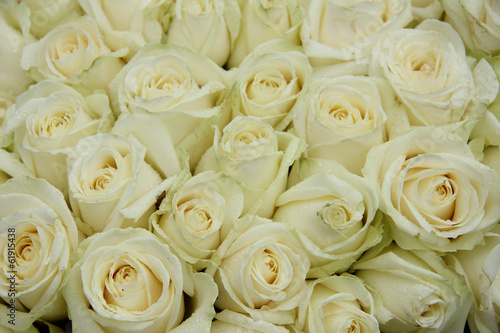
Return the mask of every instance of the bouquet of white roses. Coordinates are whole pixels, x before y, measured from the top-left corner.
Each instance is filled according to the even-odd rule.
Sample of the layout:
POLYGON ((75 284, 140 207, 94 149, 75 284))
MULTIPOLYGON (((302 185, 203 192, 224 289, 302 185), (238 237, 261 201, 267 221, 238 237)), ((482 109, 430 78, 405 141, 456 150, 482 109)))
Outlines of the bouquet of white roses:
POLYGON ((271 332, 446 332, 500 332, 500 97, 500 6, 497 1, 420 0, 0 0, 0 253, 0 332, 271 332))

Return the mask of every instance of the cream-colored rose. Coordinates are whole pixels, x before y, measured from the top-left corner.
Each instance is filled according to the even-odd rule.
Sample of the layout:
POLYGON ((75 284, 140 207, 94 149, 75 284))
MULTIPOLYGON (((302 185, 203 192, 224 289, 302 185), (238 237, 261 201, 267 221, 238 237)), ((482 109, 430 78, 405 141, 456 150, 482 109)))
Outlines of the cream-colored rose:
POLYGON ((164 243, 147 230, 127 228, 129 229, 113 229, 97 234, 83 241, 74 257, 69 280, 63 292, 68 304, 68 310, 71 317, 73 332, 79 333, 88 332, 102 333, 107 332, 145 332, 158 333, 162 332, 183 333, 195 332, 208 333, 215 312, 213 306, 217 293, 217 288, 212 277, 204 273, 191 273, 185 263, 175 256, 164 243))
POLYGON ((376 78, 361 76, 315 77, 300 97, 294 110, 293 125, 298 134, 308 145, 305 153, 308 158, 324 158, 338 161, 351 172, 359 174, 365 162, 367 153, 370 148, 386 141, 385 127, 387 118, 385 109, 391 112, 397 112, 398 107, 395 103, 395 96, 387 82, 376 78))
POLYGON ((78 245, 78 231, 70 211, 61 192, 42 179, 26 177, 15 177, 0 186, 0 250, 2 254, 0 265, 0 306, 2 314, 0 322, 3 329, 9 328, 17 332, 27 330, 35 320, 40 318, 53 322, 67 318, 66 304, 62 296, 61 290, 66 283, 69 273, 70 255, 78 245))
POLYGON ((252 116, 246 117, 236 117, 225 127, 222 134, 217 130, 212 146, 202 158, 196 169, 196 173, 208 170, 219 170, 226 173, 241 183, 245 199, 243 214, 249 213, 269 218, 274 212, 276 199, 286 188, 287 177, 289 168, 300 155, 303 149, 302 141, 292 134, 276 131, 268 124, 252 116))
POLYGON ((371 149, 363 172, 365 178, 374 184, 379 193, 380 209, 390 217, 391 229, 395 240, 402 247, 408 249, 419 249, 428 248, 445 252, 460 249, 471 249, 482 241, 484 232, 497 223, 500 212, 500 178, 494 170, 477 161, 466 143, 457 136, 432 127, 421 127, 395 139, 371 149))
POLYGON ((279 196, 276 202, 277 209, 273 217, 274 221, 280 222, 294 227, 294 232, 306 250, 311 263, 311 267, 308 273, 308 278, 328 276, 334 273, 344 271, 361 256, 363 252, 378 243, 381 239, 381 215, 376 215, 378 207, 378 198, 374 188, 364 179, 349 172, 340 165, 327 160, 305 159, 295 164, 290 176, 290 180, 299 178, 299 181, 279 196))
POLYGON ((32 86, 25 92, 16 98, 15 109, 10 110, 2 126, 6 135, 14 133, 14 146, 26 167, 31 170, 36 177, 44 178, 67 195, 67 186, 66 159, 73 146, 82 138, 101 132, 109 131, 114 121, 107 96, 101 92, 82 90, 78 91, 60 82, 53 80, 44 80, 32 86))
POLYGON ((411 20, 411 0, 386 0, 368 1, 350 0, 346 1, 340 0, 311 0, 308 7, 307 16, 300 33, 305 52, 314 68, 318 67, 319 74, 327 72, 329 66, 345 62, 353 62, 353 68, 359 73, 366 71, 372 48, 378 37, 384 35, 386 32, 405 27, 411 20))
POLYGON ((500 51, 500 7, 497 1, 485 0, 476 1, 466 0, 457 2, 452 0, 440 0, 446 14, 445 20, 451 23, 455 29, 459 32, 467 48, 473 51, 479 51, 494 55, 498 55, 500 51))
POLYGON ((169 14, 172 8, 173 0, 128 0, 124 1, 116 0, 78 0, 78 2, 86 14, 93 18, 102 32, 105 43, 114 51, 127 47, 130 51, 126 58, 131 57, 142 47, 148 42, 160 42, 163 36, 163 29, 168 26, 168 22, 170 18, 169 14))
POLYGON ((215 304, 220 310, 227 309, 237 312, 249 314, 253 320, 262 320, 275 324, 292 324, 295 320, 297 307, 303 301, 306 288, 305 278, 309 267, 309 260, 300 242, 294 238, 289 227, 258 216, 246 215, 237 222, 217 251, 222 260, 215 274, 214 278, 219 287, 219 295, 215 304))
POLYGON ((236 220, 240 217, 243 207, 243 193, 237 182, 221 172, 207 171, 194 176, 178 186, 173 187, 168 191, 159 208, 150 219, 154 233, 161 238, 166 240, 179 256, 199 270, 212 264, 211 259, 212 255, 222 242, 236 220))
POLYGON ((165 128, 153 120, 139 116, 130 116, 118 120, 111 134, 99 134, 82 139, 74 147, 68 157, 68 177, 70 201, 75 215, 92 228, 89 233, 98 232, 115 227, 124 227, 128 226, 147 227, 148 219, 155 209, 155 204, 160 194, 169 187, 173 180, 170 176, 178 174, 181 170, 178 158, 174 151, 165 128))
POLYGON ((22 33, 15 28, 21 22, 14 20, 12 11, 15 11, 17 4, 14 4, 14 1, 5 1, 0 6, 0 35, 3 36, 0 46, 0 59, 3 59, 0 63, 0 76, 3 78, 0 81, 0 94, 6 94, 16 96, 26 90, 29 85, 33 83, 33 79, 21 68, 20 61, 25 42, 22 33))
POLYGON ((222 66, 227 62, 230 54, 231 48, 238 33, 241 17, 241 13, 236 1, 230 0, 177 0, 175 4, 174 15, 167 34, 167 44, 174 44, 189 47, 205 55, 214 61, 217 65, 222 66))
POLYGON ((312 69, 305 55, 294 45, 281 40, 273 40, 255 48, 251 54, 246 57, 240 66, 238 75, 230 97, 231 101, 233 118, 237 116, 254 116, 269 124, 278 130, 283 130, 291 123, 292 110, 306 83, 309 79, 312 69))
POLYGON ((469 313, 468 320, 468 324, 472 333, 487 333, 499 332, 500 328, 499 324, 500 312, 500 228, 498 224, 493 230, 485 235, 485 243, 477 246, 473 250, 467 251, 458 251, 455 256, 459 263, 458 267, 466 277, 468 285, 474 295, 474 304, 469 313))
POLYGON ((195 167, 200 157, 210 145, 213 132, 212 125, 220 121, 225 124, 229 115, 223 116, 223 110, 226 104, 225 99, 229 93, 226 72, 205 56, 183 47, 172 45, 148 44, 129 62, 117 76, 110 86, 114 107, 122 113, 150 115, 165 125, 169 131, 173 142, 176 147, 180 146, 189 152, 191 168, 195 167))
POLYGON ((336 275, 314 280, 308 283, 308 300, 299 305, 299 318, 295 326, 305 333, 328 332, 335 331, 341 333, 376 333, 380 332, 378 323, 374 316, 375 310, 375 305, 372 296, 362 281, 355 276, 345 273, 341 275, 336 275))
POLYGON ((223 310, 215 315, 215 319, 212 324, 210 333, 222 333, 232 331, 232 332, 251 333, 289 333, 289 330, 282 326, 276 325, 260 320, 254 320, 247 315, 227 310, 223 310))
POLYGON ((381 307, 376 309, 375 315, 380 325, 380 330, 387 333, 416 332, 420 331, 424 332, 449 333, 461 332, 464 328, 467 314, 471 305, 472 296, 462 276, 446 265, 442 258, 432 251, 407 251, 400 248, 394 243, 380 251, 378 248, 376 253, 370 254, 354 264, 355 275, 362 279, 370 288, 376 304, 381 301, 381 307))
POLYGON ((61 22, 38 41, 26 44, 23 50, 21 60, 21 67, 25 70, 29 71, 33 78, 38 81, 45 79, 56 79, 74 83, 84 82, 95 88, 106 89, 109 82, 123 66, 123 62, 118 58, 125 54, 126 50, 113 54, 103 41, 95 21, 88 16, 81 16, 61 22))
POLYGON ((410 126, 422 126, 455 124, 463 126, 470 122, 477 121, 486 109, 486 105, 492 102, 498 92, 498 81, 491 67, 484 59, 474 66, 470 66, 470 61, 466 57, 464 46, 457 32, 447 23, 430 19, 424 21, 414 29, 402 29, 389 32, 380 40, 374 48, 370 68, 370 75, 386 78, 389 82, 398 96, 398 100, 404 105, 410 126))
POLYGON ((304 9, 299 4, 297 0, 251 0, 247 1, 238 1, 241 9, 242 17, 238 35, 232 48, 228 64, 229 69, 230 68, 239 66, 243 59, 257 46, 267 41, 274 39, 283 39, 296 45, 300 45, 300 38, 299 34, 301 26, 305 16, 304 9))

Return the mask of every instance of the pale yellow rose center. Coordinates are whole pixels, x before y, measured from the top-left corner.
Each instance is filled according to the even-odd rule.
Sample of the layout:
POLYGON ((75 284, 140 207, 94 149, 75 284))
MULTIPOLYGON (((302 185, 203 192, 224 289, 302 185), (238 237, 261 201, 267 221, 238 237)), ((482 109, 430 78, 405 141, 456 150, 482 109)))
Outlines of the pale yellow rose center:
POLYGON ((289 83, 290 78, 286 78, 279 70, 270 68, 256 74, 252 81, 247 86, 246 92, 249 99, 258 104, 267 104, 280 97, 280 95, 289 83))
POLYGON ((333 86, 325 85, 319 92, 319 94, 313 96, 314 110, 317 118, 323 126, 336 133, 348 136, 352 136, 370 131, 381 122, 378 109, 379 105, 372 105, 374 104, 369 97, 365 96, 351 87, 341 85, 333 86))
POLYGON ((184 219, 183 219, 190 232, 195 235, 200 236, 214 231, 214 229, 220 229, 220 224, 211 207, 209 203, 205 200, 198 198, 182 203, 180 203, 177 208, 178 212, 183 215, 184 219))
POLYGON ((44 137, 48 138, 61 137, 68 133, 72 128, 75 122, 76 118, 75 112, 73 109, 69 109, 64 106, 59 107, 61 108, 55 108, 49 112, 45 113, 34 119, 33 126, 33 132, 36 137, 44 137))
POLYGON ((122 309, 132 313, 139 314, 146 310, 159 299, 163 285, 147 266, 141 262, 132 258, 122 257, 117 259, 110 268, 108 275, 105 280, 104 298, 110 308, 115 310, 122 309))
POLYGON ((439 297, 439 295, 433 293, 420 300, 418 305, 414 308, 415 312, 414 316, 418 325, 424 328, 431 327, 440 327, 442 322, 444 319, 445 310, 447 306, 446 302, 439 297))
POLYGON ((278 144, 276 134, 271 126, 263 122, 246 119, 228 130, 222 137, 222 149, 234 159, 239 160, 251 159, 276 152, 278 149, 278 144))
POLYGON ((131 176, 132 171, 129 167, 131 164, 131 157, 129 153, 122 157, 119 152, 112 150, 110 151, 104 148, 96 153, 84 168, 81 183, 81 190, 82 194, 88 197, 100 197, 106 194, 121 182, 131 176))
POLYGON ((410 198, 417 198, 428 211, 433 213, 433 215, 444 221, 453 220, 455 211, 457 195, 458 195, 458 186, 455 180, 449 177, 445 174, 437 175, 429 177, 416 178, 415 176, 418 174, 418 170, 411 170, 403 187, 403 193, 410 198))
POLYGON ((55 228, 53 225, 44 225, 40 235, 37 226, 30 223, 28 223, 19 228, 18 227, 15 243, 15 248, 16 274, 20 281, 26 279, 33 277, 40 269, 45 269, 47 265, 44 261, 44 257, 50 249, 54 238, 55 228))
POLYGON ((252 273, 255 272, 261 275, 264 280, 269 284, 275 284, 280 276, 280 270, 279 257, 269 249, 265 249, 260 256, 257 256, 256 265, 252 270, 252 273))
POLYGON ((65 77, 69 77, 70 76, 79 70, 83 69, 87 69, 85 64, 86 58, 86 53, 90 43, 86 34, 80 31, 69 31, 67 32, 63 32, 53 37, 56 39, 48 47, 49 56, 56 70, 65 77))
POLYGON ((127 73, 123 82, 124 85, 125 101, 143 108, 150 112, 163 112, 186 98, 186 92, 191 91, 194 93, 200 89, 192 77, 189 69, 185 63, 175 57, 169 56, 144 57, 134 63, 127 73))

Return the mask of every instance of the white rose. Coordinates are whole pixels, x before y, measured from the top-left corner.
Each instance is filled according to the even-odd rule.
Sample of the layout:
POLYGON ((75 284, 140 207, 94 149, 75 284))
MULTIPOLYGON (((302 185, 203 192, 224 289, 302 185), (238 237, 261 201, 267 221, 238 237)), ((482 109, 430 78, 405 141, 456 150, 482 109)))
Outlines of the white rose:
POLYGON ((472 333, 498 332, 500 328, 498 319, 500 315, 500 228, 498 224, 493 230, 485 235, 485 243, 477 246, 473 250, 467 251, 458 251, 455 256, 459 263, 458 268, 462 270, 467 279, 468 286, 472 291, 474 295, 474 306, 472 307, 468 317, 468 324, 472 333))
POLYGON ((196 173, 208 170, 220 170, 231 176, 242 184, 245 200, 243 213, 255 214, 265 217, 271 217, 274 212, 276 198, 285 190, 289 168, 300 155, 303 149, 302 141, 292 134, 276 131, 268 124, 254 117, 236 117, 225 127, 222 134, 217 130, 213 145, 205 154, 196 169, 196 173))
MULTIPOLYGON (((186 149, 190 156, 191 168, 195 167, 202 153, 209 147, 213 130, 211 126, 218 121, 225 106, 225 100, 229 92, 226 86, 227 77, 224 70, 214 63, 208 58, 194 51, 181 47, 172 45, 148 44, 131 59, 111 84, 112 99, 116 109, 122 113, 150 115, 165 125, 169 131, 175 146, 181 146, 186 149)), ((221 122, 226 123, 226 119, 222 116, 221 122)))
POLYGON ((222 333, 232 331, 232 332, 247 333, 289 333, 289 330, 282 326, 276 325, 260 320, 254 320, 247 315, 227 310, 223 310, 215 315, 215 319, 212 324, 210 333, 222 333))
POLYGON ((299 241, 294 238, 289 227, 258 216, 247 215, 235 223, 234 227, 221 245, 217 252, 221 256, 222 260, 215 274, 214 278, 219 287, 219 295, 215 304, 220 310, 227 309, 237 312, 249 314, 254 320, 262 320, 275 324, 292 324, 295 320, 297 307, 303 301, 306 285, 305 280, 309 265, 309 261, 305 252, 299 241))
POLYGON ((16 96, 26 90, 29 85, 33 83, 32 78, 20 67, 20 61, 25 42, 23 38, 23 35, 10 24, 13 15, 11 13, 16 5, 12 4, 2 3, 0 6, 0 35, 4 36, 0 45, 0 58, 2 61, 0 64, 0 74, 2 78, 0 82, 0 93, 16 96))
POLYGON ((414 332, 452 333, 461 332, 464 328, 467 314, 471 305, 472 296, 462 276, 446 265, 442 258, 432 251, 407 251, 400 248, 394 243, 384 249, 380 248, 366 256, 353 265, 355 275, 362 279, 371 291, 376 304, 382 304, 376 310, 375 315, 380 325, 380 330, 387 333, 414 332))
POLYGON ((455 29, 459 32, 467 48, 473 51, 480 51, 497 56, 500 51, 500 9, 496 1, 480 0, 482 1, 461 1, 457 2, 452 0, 440 0, 446 14, 445 20, 451 23, 455 29))
POLYGON ((169 251, 169 247, 147 230, 127 228, 129 229, 113 229, 97 234, 83 241, 75 255, 69 280, 63 292, 68 304, 68 309, 74 332, 149 332, 153 333, 166 332, 178 333, 201 332, 209 332, 211 322, 215 313, 213 306, 214 301, 217 296, 217 288, 212 278, 204 273, 190 273, 185 264, 169 251), (191 311, 185 307, 189 301, 192 306, 191 311))
POLYGON ((238 32, 241 15, 239 8, 236 1, 226 0, 211 0, 205 1, 181 0, 177 0, 175 4, 174 15, 167 34, 167 44, 174 44, 192 48, 211 59, 219 66, 223 66, 228 60, 232 46, 238 32))
POLYGON ((155 209, 154 205, 160 194, 169 187, 173 180, 171 176, 179 173, 181 169, 178 158, 174 151, 167 132, 163 126, 144 116, 129 116, 118 120, 111 134, 99 134, 82 139, 74 147, 68 157, 68 177, 70 201, 75 215, 92 228, 91 233, 105 230, 115 227, 124 227, 133 225, 139 227, 146 227, 148 219, 155 209))
POLYGON ((25 45, 21 59, 21 66, 24 70, 28 70, 35 80, 40 81, 44 79, 56 79, 74 83, 83 82, 95 88, 106 89, 109 82, 123 66, 123 62, 118 58, 125 54, 126 50, 116 53, 112 53, 103 41, 95 21, 87 16, 81 16, 60 23, 39 40, 25 45))
POLYGON ((299 173, 302 179, 279 196, 276 202, 277 209, 272 220, 292 226, 297 237, 302 243, 312 264, 308 274, 308 278, 328 276, 336 272, 344 271, 361 256, 363 252, 378 243, 381 239, 381 215, 376 215, 378 207, 378 198, 375 189, 365 179, 350 173, 339 165, 328 161, 306 159, 295 164, 289 179, 296 179, 295 173, 299 173))
POLYGON ((0 247, 3 259, 0 264, 1 281, 0 286, 0 306, 2 314, 0 324, 17 332, 27 330, 38 317, 53 322, 67 318, 66 304, 60 292, 68 279, 71 252, 78 246, 78 230, 61 192, 42 179, 23 177, 15 177, 0 186, 0 247))
POLYGON ((355 276, 345 273, 341 275, 336 275, 314 280, 308 283, 308 301, 301 304, 299 310, 300 314, 296 326, 306 333, 326 332, 335 331, 337 332, 376 333, 380 332, 378 323, 374 316, 375 310, 375 305, 372 296, 362 281, 355 276))
POLYGON ((390 217, 391 230, 398 245, 407 249, 418 249, 429 248, 439 251, 454 251, 458 249, 471 249, 482 240, 485 231, 497 223, 500 212, 500 177, 490 168, 475 160, 473 155, 466 143, 457 136, 432 127, 421 127, 395 139, 371 149, 363 172, 366 179, 373 183, 379 192, 380 209, 390 217))
POLYGON ((228 64, 229 69, 230 68, 239 66, 242 60, 257 46, 267 41, 274 39, 283 39, 296 45, 300 45, 300 39, 299 34, 301 26, 305 16, 304 10, 299 5, 296 0, 251 0, 247 1, 239 1, 242 15, 241 23, 238 35, 232 48, 228 64))
POLYGON ((173 187, 168 191, 159 208, 150 219, 154 233, 161 238, 166 240, 180 257, 198 269, 203 268, 211 264, 210 259, 212 255, 226 236, 237 218, 239 218, 243 208, 243 194, 241 188, 235 180, 220 172, 207 171, 194 176, 178 186, 173 187))
POLYGON ((394 89, 400 102, 405 106, 410 126, 446 125, 463 121, 460 126, 464 125, 466 121, 477 120, 486 109, 484 106, 492 102, 498 91, 498 83, 493 70, 485 60, 480 61, 472 71, 469 66, 464 47, 459 35, 448 23, 430 19, 423 22, 414 29, 402 29, 389 32, 380 40, 374 48, 370 68, 370 75, 386 78, 394 89))
POLYGON ((387 118, 385 109, 397 108, 394 102, 395 97, 390 87, 384 80, 363 76, 315 77, 300 97, 294 110, 293 125, 298 134, 309 145, 305 153, 307 157, 332 159, 338 161, 353 173, 359 174, 365 162, 368 150, 373 146, 383 143, 386 139, 385 127, 387 118))
POLYGON ((279 40, 273 40, 255 48, 251 54, 246 57, 239 67, 239 72, 230 97, 231 101, 233 118, 237 116, 254 116, 269 124, 278 130, 284 130, 289 124, 291 120, 292 110, 303 88, 309 80, 312 69, 306 57, 295 45, 279 40))
POLYGON ((109 104, 108 95, 93 91, 78 91, 60 82, 53 80, 44 80, 34 85, 16 98, 15 107, 5 120, 3 126, 6 134, 14 133, 14 145, 23 162, 33 173, 37 177, 44 178, 67 195, 67 184, 66 159, 73 146, 82 138, 101 132, 109 131, 114 121, 109 104))
POLYGON ((301 28, 301 39, 306 53, 313 67, 322 67, 322 73, 330 66, 345 62, 353 61, 358 73, 367 69, 367 62, 370 57, 372 48, 378 37, 392 30, 402 28, 411 21, 411 5, 410 0, 386 0, 368 1, 350 0, 346 1, 338 0, 311 0, 307 9, 308 16, 301 28))
POLYGON ((128 0, 125 2, 117 0, 109 0, 105 1, 95 0, 78 0, 78 2, 86 14, 93 18, 96 22, 103 34, 103 39, 110 48, 115 51, 127 47, 130 52, 126 57, 131 57, 142 47, 148 42, 160 42, 163 36, 163 29, 169 19, 169 13, 172 7, 172 0, 128 0))

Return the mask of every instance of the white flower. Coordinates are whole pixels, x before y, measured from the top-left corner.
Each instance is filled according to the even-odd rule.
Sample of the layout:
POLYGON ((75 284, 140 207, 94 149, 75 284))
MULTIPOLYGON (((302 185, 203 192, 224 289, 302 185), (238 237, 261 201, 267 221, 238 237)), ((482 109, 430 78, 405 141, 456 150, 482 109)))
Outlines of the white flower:
POLYGON ((211 264, 208 260, 219 246, 243 210, 243 193, 237 182, 221 172, 207 171, 196 175, 177 187, 172 187, 163 200, 157 212, 151 217, 150 222, 156 235, 166 240, 169 244, 183 259, 192 264, 198 269, 211 264))
MULTIPOLYGON (((313 67, 335 65, 343 62, 354 61, 358 73, 366 69, 367 62, 370 57, 372 48, 378 37, 391 30, 402 28, 411 21, 411 5, 410 0, 386 0, 368 1, 350 0, 346 1, 340 0, 311 0, 307 9, 308 16, 301 28, 301 38, 305 51, 313 67)), ((325 67, 320 72, 329 68, 325 67)))
POLYGON ((164 28, 168 27, 169 13, 172 7, 172 0, 127 0, 126 2, 113 0, 102 1, 98 0, 78 0, 78 2, 86 14, 93 18, 103 34, 103 39, 110 48, 115 51, 127 47, 130 52, 126 57, 131 57, 148 42, 160 42, 162 38, 164 28))
POLYGON ((471 304, 471 292, 467 287, 462 276, 452 269, 446 266, 442 258, 432 251, 407 251, 399 248, 395 243, 383 249, 379 248, 374 253, 367 256, 354 264, 355 274, 369 286, 376 304, 381 301, 381 307, 376 309, 375 316, 379 322, 381 331, 391 333, 422 331, 440 333, 452 333, 462 331, 465 325, 466 317, 471 304))
MULTIPOLYGON (((148 44, 130 60, 120 73, 115 78, 110 87, 112 100, 116 110, 122 113, 135 114, 146 114, 163 123, 170 133, 173 143, 177 147, 184 141, 183 147, 190 155, 191 168, 195 167, 200 157, 210 145, 210 140, 213 133, 212 125, 216 123, 222 115, 225 99, 229 93, 226 84, 227 77, 224 70, 218 66, 208 58, 194 51, 178 46, 172 45, 148 44)), ((224 116, 222 122, 226 122, 224 116)))
POLYGON ((21 67, 31 73, 35 80, 40 81, 47 78, 68 81, 73 83, 84 82, 95 88, 106 89, 108 83, 123 65, 118 57, 123 56, 124 52, 112 54, 110 50, 104 43, 94 20, 87 16, 80 16, 58 25, 39 40, 28 44, 24 47, 21 60, 21 67), (99 72, 99 80, 87 73, 92 68, 92 74, 97 75, 97 68, 99 72), (96 59, 102 59, 98 63, 96 59))
POLYGON ((252 116, 246 117, 236 117, 224 128, 222 136, 217 130, 213 145, 205 154, 196 169, 196 173, 208 170, 221 170, 242 183, 245 200, 244 213, 256 214, 265 217, 271 217, 274 211, 276 198, 285 190, 289 168, 302 152, 302 142, 294 135, 287 133, 275 131, 270 125, 252 116))
POLYGON ((385 142, 385 126, 387 118, 384 109, 395 107, 393 102, 395 97, 390 87, 385 81, 370 77, 346 76, 313 78, 310 84, 301 95, 294 110, 293 123, 295 129, 308 145, 306 156, 310 158, 323 158, 336 160, 346 167, 351 172, 359 174, 365 162, 367 152, 371 147, 385 142))
POLYGON ((170 25, 167 36, 167 44, 174 44, 192 48, 208 57, 220 66, 224 65, 229 57, 232 45, 238 32, 241 14, 238 6, 235 1, 221 0, 178 0, 175 4, 174 12, 175 14, 170 25))
POLYGON ((44 80, 34 85, 16 99, 15 108, 9 114, 3 125, 4 131, 8 134, 14 133, 14 144, 23 162, 37 177, 44 178, 67 195, 67 184, 66 159, 73 146, 82 138, 93 135, 99 132, 109 131, 114 121, 107 96, 101 92, 91 91, 78 91, 60 82, 53 80, 44 80))
POLYGON ((170 252, 169 247, 151 233, 143 229, 130 229, 112 229, 95 235, 83 241, 75 257, 75 262, 71 270, 69 281, 64 291, 73 325, 74 332, 94 332, 99 333, 111 331, 117 332, 208 332, 214 315, 213 303, 217 295, 216 285, 211 277, 203 273, 191 274, 183 262, 170 252), (188 300, 193 302, 193 314, 184 307, 188 300), (184 293, 188 294, 192 299, 187 298, 184 293), (189 318, 182 322, 184 317, 189 318))
POLYGON ((284 130, 289 124, 291 120, 292 110, 302 90, 308 81, 312 70, 306 57, 295 45, 279 40, 273 40, 257 47, 247 56, 239 67, 240 70, 236 79, 236 83, 232 91, 231 98, 233 118, 237 116, 254 116, 269 124, 278 130, 284 130))
POLYGON ((299 31, 305 16, 304 10, 299 5, 297 0, 250 0, 239 2, 240 5, 242 17, 238 36, 232 48, 228 64, 230 68, 239 66, 243 59, 257 46, 267 41, 274 39, 284 39, 296 45, 300 45, 299 31))
POLYGON ((471 249, 482 240, 484 232, 498 221, 500 210, 498 203, 500 199, 500 177, 490 168, 475 160, 473 155, 466 143, 456 136, 432 127, 423 127, 414 130, 407 134, 371 149, 363 173, 366 178, 375 185, 379 193, 380 209, 390 217, 392 231, 397 244, 406 249, 422 249, 427 247, 439 251, 454 251, 458 249, 471 249))
POLYGON ((467 48, 474 51, 481 51, 489 54, 496 55, 500 52, 500 17, 499 19, 500 8, 497 2, 488 0, 472 1, 459 1, 458 3, 452 0, 442 0, 441 2, 446 14, 445 20, 451 23, 455 29, 459 32, 467 48))
POLYGON ((78 230, 61 192, 42 179, 23 177, 15 177, 0 186, 0 250, 3 258, 0 264, 0 297, 4 300, 0 306, 4 314, 15 314, 11 316, 4 315, 0 319, 2 326, 21 331, 29 328, 33 322, 39 318, 51 321, 57 321, 66 318, 66 305, 61 293, 62 288, 66 283, 69 272, 71 254, 78 245, 78 230), (13 313, 8 306, 12 304, 14 299, 16 309, 13 313))
MULTIPOLYGON (((170 178, 163 182, 163 178, 147 161, 147 148, 131 135, 127 137, 116 134, 99 134, 81 139, 68 156, 68 177, 70 201, 75 215, 92 228, 89 233, 98 232, 115 227, 124 227, 134 225, 140 227, 146 227, 149 216, 154 210, 154 205, 159 195, 171 181, 170 178)), ((173 160, 166 163, 178 163, 177 158, 174 153, 173 160)))
POLYGON ((333 275, 329 277, 313 280, 308 285, 308 301, 299 305, 299 319, 296 324, 304 333, 327 332, 333 331, 342 332, 369 333, 376 333, 380 332, 378 323, 374 316, 375 310, 375 305, 372 296, 362 281, 355 276, 345 273, 341 275, 333 275))
POLYGON ((294 237, 286 226, 257 216, 246 215, 236 223, 234 228, 226 238, 218 251, 222 259, 221 263, 216 272, 214 278, 219 287, 219 296, 215 304, 220 309, 227 309, 237 312, 249 314, 254 320, 262 320, 276 324, 292 324, 295 319, 297 306, 302 302, 306 286, 305 282, 306 274, 309 268, 309 261, 305 252, 300 243, 294 237))
POLYGON ((389 32, 380 40, 374 48, 370 68, 370 75, 386 78, 389 82, 398 96, 398 100, 404 105, 410 125, 415 126, 444 125, 458 122, 464 120, 478 120, 476 113, 480 114, 485 111, 484 104, 490 104, 498 92, 498 82, 491 67, 483 59, 472 71, 469 66, 464 47, 459 35, 448 23, 430 19, 423 22, 414 29, 402 29, 389 32))
POLYGON ((336 272, 344 271, 361 256, 364 251, 373 246, 381 240, 381 235, 380 215, 375 216, 378 208, 378 198, 374 188, 365 179, 350 173, 339 165, 325 160, 315 160, 307 159, 302 161, 293 167, 290 179, 295 179, 297 172, 301 180, 292 186, 289 182, 289 188, 279 196, 276 203, 277 209, 272 219, 296 228, 293 232, 302 243, 312 264, 307 278, 328 276, 336 272))

